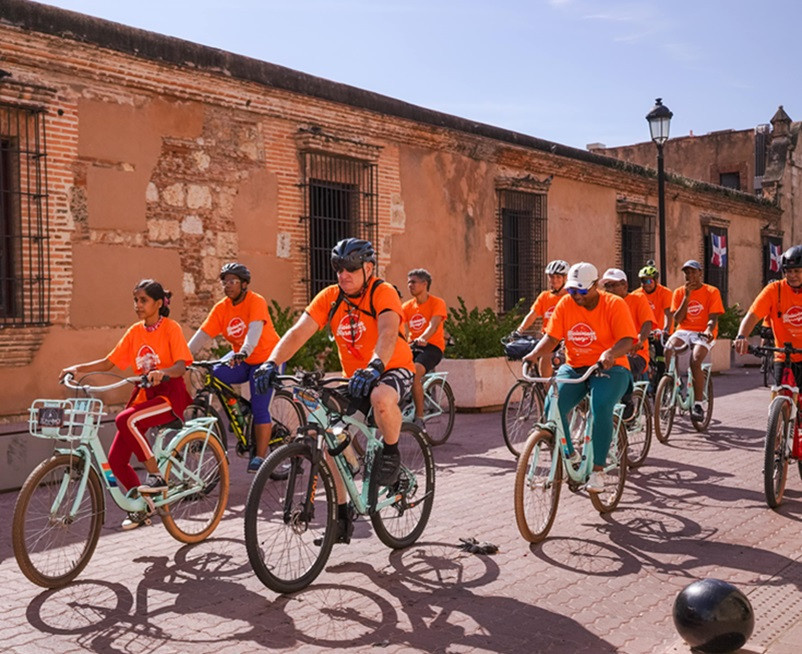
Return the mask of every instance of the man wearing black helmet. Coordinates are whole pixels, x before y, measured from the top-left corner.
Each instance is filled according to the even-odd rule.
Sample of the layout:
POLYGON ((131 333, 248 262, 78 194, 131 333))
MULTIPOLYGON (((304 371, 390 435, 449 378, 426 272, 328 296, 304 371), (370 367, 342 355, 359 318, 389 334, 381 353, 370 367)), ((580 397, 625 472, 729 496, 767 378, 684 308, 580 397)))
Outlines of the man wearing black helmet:
POLYGON ((254 432, 255 448, 248 465, 248 472, 253 474, 258 471, 266 455, 272 430, 272 419, 269 411, 272 389, 261 392, 254 385, 254 374, 259 365, 263 363, 278 340, 268 309, 265 298, 249 289, 251 274, 247 267, 237 262, 224 264, 219 275, 225 297, 215 305, 201 326, 189 341, 189 347, 194 356, 200 350, 212 339, 220 335, 234 348, 227 358, 227 364, 214 367, 213 374, 227 384, 239 384, 247 381, 250 385, 254 432))
MULTIPOLYGON (((349 392, 353 397, 369 397, 375 421, 383 437, 384 445, 378 465, 378 483, 385 486, 393 484, 398 478, 400 459, 398 444, 402 420, 399 402, 410 390, 414 371, 411 349, 399 329, 404 317, 399 295, 392 285, 374 277, 376 262, 375 252, 370 242, 350 237, 339 242, 332 250, 331 263, 337 275, 337 284, 325 288, 317 294, 296 322, 281 339, 257 373, 257 384, 261 389, 268 388, 278 374, 279 366, 288 360, 320 329, 330 326, 337 346, 344 376, 350 377, 349 392)), ((352 518, 346 503, 347 493, 334 467, 338 501, 338 542, 348 543, 353 529, 352 518)))
MULTIPOLYGON (((775 347, 783 347, 785 342, 789 342, 796 348, 802 348, 802 244, 787 249, 782 256, 781 263, 784 279, 771 282, 762 290, 753 302, 740 324, 734 347, 739 355, 747 353, 748 343, 746 339, 761 319, 768 319, 774 335, 775 347)), ((792 354, 794 376, 798 381, 802 380, 802 355, 792 354)), ((778 353, 775 357, 775 379, 779 380, 782 373, 782 355, 778 353)))

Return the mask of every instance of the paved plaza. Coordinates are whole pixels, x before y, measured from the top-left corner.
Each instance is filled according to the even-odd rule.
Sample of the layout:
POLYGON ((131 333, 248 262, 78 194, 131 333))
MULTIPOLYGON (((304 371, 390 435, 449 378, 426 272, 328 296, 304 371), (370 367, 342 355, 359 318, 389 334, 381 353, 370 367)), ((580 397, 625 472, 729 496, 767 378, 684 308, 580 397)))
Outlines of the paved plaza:
POLYGON ((499 413, 459 414, 450 442, 436 449, 437 477, 434 510, 420 543, 403 551, 388 551, 373 534, 369 522, 358 521, 351 545, 336 545, 326 569, 310 588, 292 596, 279 596, 264 588, 250 571, 243 540, 243 506, 250 479, 243 459, 232 459, 232 493, 228 513, 210 541, 187 547, 172 539, 159 523, 127 533, 119 531, 122 514, 113 506, 108 509, 104 531, 92 561, 75 583, 50 592, 30 584, 19 571, 11 550, 10 525, 16 493, 0 494, 0 586, 3 590, 0 623, 1 650, 18 653, 226 653, 288 651, 316 652, 346 649, 382 652, 572 652, 646 654, 689 651, 674 630, 670 611, 677 592, 691 581, 709 576, 731 581, 749 596, 756 613, 756 629, 743 652, 797 653, 802 636, 802 535, 802 480, 793 466, 784 503, 776 512, 766 508, 762 488, 763 439, 769 395, 755 369, 737 368, 715 377, 716 399, 709 435, 694 433, 687 416, 678 418, 668 446, 654 442, 645 465, 629 476, 621 506, 606 518, 594 511, 586 495, 563 491, 554 528, 545 543, 531 547, 518 536, 513 510, 514 461, 502 442, 499 413), (500 553, 489 557, 465 553, 457 548, 461 536, 497 543, 500 553))

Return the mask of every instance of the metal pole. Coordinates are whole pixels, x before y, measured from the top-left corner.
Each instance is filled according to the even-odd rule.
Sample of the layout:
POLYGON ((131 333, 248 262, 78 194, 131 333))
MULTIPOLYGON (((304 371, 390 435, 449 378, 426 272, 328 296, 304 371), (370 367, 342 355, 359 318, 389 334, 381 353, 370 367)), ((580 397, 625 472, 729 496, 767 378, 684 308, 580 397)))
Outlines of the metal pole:
POLYGON ((661 282, 664 286, 667 285, 667 269, 666 246, 665 204, 664 171, 663 148, 662 144, 656 144, 658 153, 657 157, 658 169, 658 210, 660 250, 660 268, 661 282))

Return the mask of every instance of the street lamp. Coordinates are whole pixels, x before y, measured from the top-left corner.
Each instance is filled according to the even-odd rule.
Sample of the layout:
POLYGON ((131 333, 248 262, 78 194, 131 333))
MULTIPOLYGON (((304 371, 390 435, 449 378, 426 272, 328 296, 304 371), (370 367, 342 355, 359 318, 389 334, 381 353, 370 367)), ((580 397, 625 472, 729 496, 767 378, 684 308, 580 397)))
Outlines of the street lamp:
POLYGON ((652 140, 657 148, 658 178, 658 212, 659 226, 661 283, 666 286, 666 269, 667 265, 666 256, 665 200, 663 152, 663 146, 669 137, 670 122, 673 114, 662 102, 662 98, 657 98, 655 105, 646 117, 649 125, 652 140))

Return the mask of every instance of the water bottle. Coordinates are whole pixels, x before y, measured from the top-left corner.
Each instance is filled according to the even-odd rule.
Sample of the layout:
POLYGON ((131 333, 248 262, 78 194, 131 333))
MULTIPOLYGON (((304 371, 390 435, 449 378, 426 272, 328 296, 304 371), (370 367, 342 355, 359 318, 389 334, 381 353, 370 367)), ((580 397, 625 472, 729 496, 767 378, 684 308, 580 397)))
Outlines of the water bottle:
POLYGON ((336 428, 332 431, 341 447, 345 442, 347 444, 342 452, 351 469, 352 474, 356 475, 360 469, 360 462, 351 442, 350 434, 343 428, 336 428))
POLYGON ((246 407, 237 397, 229 396, 226 401, 237 423, 241 430, 244 430, 245 426, 245 417, 246 407))

